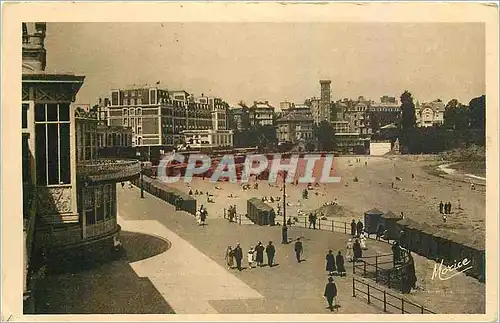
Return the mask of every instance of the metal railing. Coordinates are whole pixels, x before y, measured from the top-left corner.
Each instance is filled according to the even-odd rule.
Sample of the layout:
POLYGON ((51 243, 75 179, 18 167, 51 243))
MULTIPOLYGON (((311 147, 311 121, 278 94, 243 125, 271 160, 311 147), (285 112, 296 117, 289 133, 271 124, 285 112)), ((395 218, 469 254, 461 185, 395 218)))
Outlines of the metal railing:
POLYGON ((233 222, 237 223, 241 225, 242 223, 242 214, 240 213, 236 213, 235 218, 231 219, 230 219, 228 210, 225 207, 223 210, 223 217, 231 222, 233 222))
POLYGON ((107 233, 111 232, 117 228, 117 223, 116 218, 111 218, 97 224, 87 225, 86 228, 86 232, 87 238, 103 235, 107 233))
POLYGON ((77 164, 77 176, 82 179, 93 181, 116 180, 122 179, 140 174, 141 170, 141 163, 137 160, 127 160, 105 159, 97 159, 99 160, 87 161, 82 161, 77 164))
POLYGON ((374 279, 376 283, 380 283, 388 285, 389 288, 393 288, 403 290, 404 275, 406 275, 406 267, 412 265, 412 264, 408 262, 408 255, 406 249, 401 249, 401 256, 399 261, 395 263, 393 254, 386 254, 364 257, 353 263, 353 274, 358 273, 365 277, 374 279))
POLYGON ((374 300, 382 303, 384 312, 388 312, 388 308, 396 309, 398 313, 405 314, 437 314, 423 306, 412 302, 402 297, 390 293, 385 290, 369 284, 353 277, 352 284, 352 296, 357 297, 357 292, 366 297, 368 304, 372 304, 374 300))
POLYGON ((83 230, 81 225, 75 225, 69 228, 63 229, 52 230, 44 234, 43 234, 42 238, 45 243, 50 246, 56 246, 67 245, 82 242, 87 239, 99 236, 103 236, 117 229, 117 223, 116 218, 111 218, 101 222, 85 226, 86 234, 86 239, 83 238, 83 230))

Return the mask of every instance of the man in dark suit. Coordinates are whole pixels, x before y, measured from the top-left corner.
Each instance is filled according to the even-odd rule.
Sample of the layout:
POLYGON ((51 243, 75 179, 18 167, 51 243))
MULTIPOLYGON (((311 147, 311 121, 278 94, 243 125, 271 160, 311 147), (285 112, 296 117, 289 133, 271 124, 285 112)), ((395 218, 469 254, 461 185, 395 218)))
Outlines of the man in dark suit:
POLYGON ((363 224, 360 219, 359 221, 358 219, 358 222, 356 226, 357 231, 357 235, 355 236, 359 237, 363 232, 363 224))
POLYGON ((242 270, 241 263, 243 257, 243 253, 239 243, 237 243, 237 245, 235 249, 234 250, 234 257, 236 261, 237 265, 237 269, 240 271, 242 270))
POLYGON ((354 236, 356 235, 356 223, 354 219, 353 219, 351 223, 351 235, 354 236))
POLYGON ((298 238, 295 244, 294 248, 296 256, 297 262, 300 263, 301 261, 301 256, 303 252, 303 246, 301 240, 300 242, 300 238, 298 238))
POLYGON ((330 311, 334 311, 334 305, 336 308, 336 304, 334 304, 334 301, 337 295, 337 288, 334 282, 332 277, 328 277, 328 283, 326 284, 325 289, 324 295, 327 299, 330 311))
POLYGON ((274 258, 275 254, 275 248, 271 241, 269 241, 269 243, 265 250, 267 255, 268 263, 269 267, 272 267, 273 265, 274 258))

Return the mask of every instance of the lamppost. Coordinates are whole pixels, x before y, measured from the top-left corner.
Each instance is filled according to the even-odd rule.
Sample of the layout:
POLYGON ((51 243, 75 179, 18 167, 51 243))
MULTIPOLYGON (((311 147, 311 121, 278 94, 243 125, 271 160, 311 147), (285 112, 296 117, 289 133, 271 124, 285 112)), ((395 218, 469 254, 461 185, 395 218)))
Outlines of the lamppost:
POLYGON ((287 234, 288 228, 286 224, 286 190, 286 182, 287 172, 285 171, 283 171, 283 217, 282 236, 282 244, 287 244, 288 242, 288 238, 287 234))
POLYGON ((141 157, 141 155, 140 151, 137 151, 136 155, 139 157, 141 165, 140 178, 140 182, 141 196, 139 197, 144 198, 144 191, 143 174, 143 163, 140 157, 141 157))

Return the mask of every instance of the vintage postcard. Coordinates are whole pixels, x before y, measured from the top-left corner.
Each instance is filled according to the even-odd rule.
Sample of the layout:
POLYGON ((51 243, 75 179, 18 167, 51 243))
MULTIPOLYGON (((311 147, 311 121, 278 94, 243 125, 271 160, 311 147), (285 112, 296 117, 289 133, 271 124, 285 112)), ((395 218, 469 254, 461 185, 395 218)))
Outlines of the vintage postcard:
POLYGON ((401 321, 498 321, 498 4, 491 3, 272 3, 187 3, 96 2, 92 3, 6 3, 2 10, 2 320, 9 321, 144 321, 252 321, 401 321))

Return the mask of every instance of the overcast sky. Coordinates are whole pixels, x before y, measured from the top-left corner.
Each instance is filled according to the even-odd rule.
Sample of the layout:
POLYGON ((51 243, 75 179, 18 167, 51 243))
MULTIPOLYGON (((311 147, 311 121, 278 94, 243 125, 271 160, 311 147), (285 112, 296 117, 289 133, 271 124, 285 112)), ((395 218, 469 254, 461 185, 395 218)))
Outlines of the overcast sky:
POLYGON ((382 23, 251 23, 47 23, 47 72, 70 72, 86 76, 85 82, 77 97, 77 103, 96 103, 99 97, 108 96, 110 89, 125 87, 129 85, 161 82, 161 87, 171 90, 183 89, 198 96, 202 93, 221 97, 232 105, 241 100, 251 104, 254 100, 268 100, 277 108, 280 101, 302 102, 306 99, 320 94, 319 79, 331 79, 332 99, 365 97, 378 101, 381 95, 399 96, 405 88, 412 92, 416 100, 427 101, 439 98, 446 102, 454 97, 467 104, 474 97, 485 94, 485 37, 483 24, 426 23, 422 24, 382 23))

